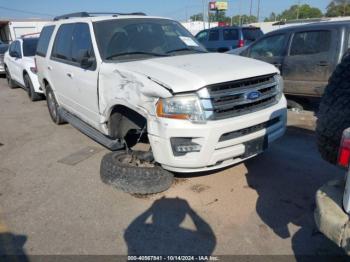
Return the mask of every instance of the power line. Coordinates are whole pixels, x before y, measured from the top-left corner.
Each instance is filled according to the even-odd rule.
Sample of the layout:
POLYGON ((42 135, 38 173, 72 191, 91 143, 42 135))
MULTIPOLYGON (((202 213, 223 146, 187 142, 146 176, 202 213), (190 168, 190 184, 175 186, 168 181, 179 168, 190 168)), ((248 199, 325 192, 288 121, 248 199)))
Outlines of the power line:
POLYGON ((35 15, 48 16, 53 17, 56 15, 45 13, 43 13, 28 11, 18 9, 10 8, 2 6, 0 6, 0 10, 1 9, 13 12, 22 13, 35 15))

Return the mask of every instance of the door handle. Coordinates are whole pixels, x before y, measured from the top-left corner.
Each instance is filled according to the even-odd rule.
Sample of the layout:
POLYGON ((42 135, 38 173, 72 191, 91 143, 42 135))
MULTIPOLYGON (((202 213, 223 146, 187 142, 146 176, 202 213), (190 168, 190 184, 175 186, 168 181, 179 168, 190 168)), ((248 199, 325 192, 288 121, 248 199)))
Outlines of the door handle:
POLYGON ((51 71, 53 69, 51 68, 53 67, 49 66, 46 68, 51 71))
POLYGON ((324 61, 320 61, 318 64, 318 66, 320 66, 324 67, 329 65, 328 62, 324 61))
POLYGON ((283 65, 279 63, 273 63, 273 65, 277 67, 281 67, 283 65))
POLYGON ((73 74, 69 73, 67 73, 67 75, 69 78, 73 78, 73 74))

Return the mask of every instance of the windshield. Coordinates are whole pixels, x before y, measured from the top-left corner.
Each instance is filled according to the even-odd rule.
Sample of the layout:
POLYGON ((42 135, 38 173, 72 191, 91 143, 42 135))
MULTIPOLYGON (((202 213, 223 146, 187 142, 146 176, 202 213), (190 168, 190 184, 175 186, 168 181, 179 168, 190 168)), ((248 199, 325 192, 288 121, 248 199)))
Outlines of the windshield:
POLYGON ((23 39, 23 55, 26 56, 35 56, 36 51, 38 42, 38 38, 31 38, 27 39, 23 39))
POLYGON ((242 29, 243 35, 245 40, 251 41, 255 41, 264 35, 260 28, 244 28, 242 29))
POLYGON ((177 22, 165 19, 153 19, 135 18, 133 19, 116 19, 104 21, 99 21, 94 23, 94 30, 97 42, 102 59, 107 60, 116 60, 120 61, 141 59, 165 56, 171 56, 207 52, 188 31, 177 22))

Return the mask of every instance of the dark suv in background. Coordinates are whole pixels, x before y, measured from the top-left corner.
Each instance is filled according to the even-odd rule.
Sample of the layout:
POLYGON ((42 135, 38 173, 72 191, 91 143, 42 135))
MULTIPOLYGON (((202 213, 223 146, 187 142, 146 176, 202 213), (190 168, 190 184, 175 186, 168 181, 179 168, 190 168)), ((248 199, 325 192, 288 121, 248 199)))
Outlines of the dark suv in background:
POLYGON ((235 50, 228 52, 231 53, 253 58, 273 64, 279 68, 284 79, 285 86, 284 91, 288 95, 307 97, 321 97, 328 82, 330 76, 341 61, 345 54, 348 54, 350 46, 350 21, 342 22, 322 22, 290 27, 274 31, 269 33, 245 49, 241 50, 235 50))
POLYGON ((214 52, 226 52, 233 49, 242 47, 255 41, 264 35, 260 28, 254 27, 235 27, 217 27, 201 31, 195 36, 198 41, 209 51, 214 52))

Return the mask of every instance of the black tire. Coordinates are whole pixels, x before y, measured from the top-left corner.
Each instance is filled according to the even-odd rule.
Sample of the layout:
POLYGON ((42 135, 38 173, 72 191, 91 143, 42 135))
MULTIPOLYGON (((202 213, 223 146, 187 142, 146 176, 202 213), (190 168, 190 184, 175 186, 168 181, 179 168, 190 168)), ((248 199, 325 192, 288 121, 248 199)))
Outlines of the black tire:
POLYGON ((28 74, 25 74, 24 77, 24 81, 27 92, 29 97, 32 102, 41 100, 42 98, 41 94, 36 93, 33 86, 32 82, 28 74))
POLYGON ((336 164, 342 133, 346 128, 350 127, 350 81, 349 83, 350 75, 350 56, 346 56, 341 63, 337 67, 330 79, 327 87, 326 88, 320 104, 316 129, 317 142, 319 151, 323 159, 333 164, 336 164))
POLYGON ((16 88, 18 87, 12 78, 10 73, 7 67, 5 67, 6 81, 7 79, 8 86, 12 89, 16 88))
POLYGON ((60 125, 66 123, 59 113, 59 106, 55 97, 54 93, 50 87, 48 85, 46 88, 46 92, 47 104, 48 108, 52 121, 58 125, 60 125))
POLYGON ((169 189, 173 182, 174 178, 173 174, 163 169, 159 166, 147 167, 143 167, 132 165, 122 160, 131 157, 124 151, 120 152, 114 152, 106 154, 101 161, 100 173, 102 182, 111 185, 128 193, 144 195, 149 194, 159 193, 169 189))

